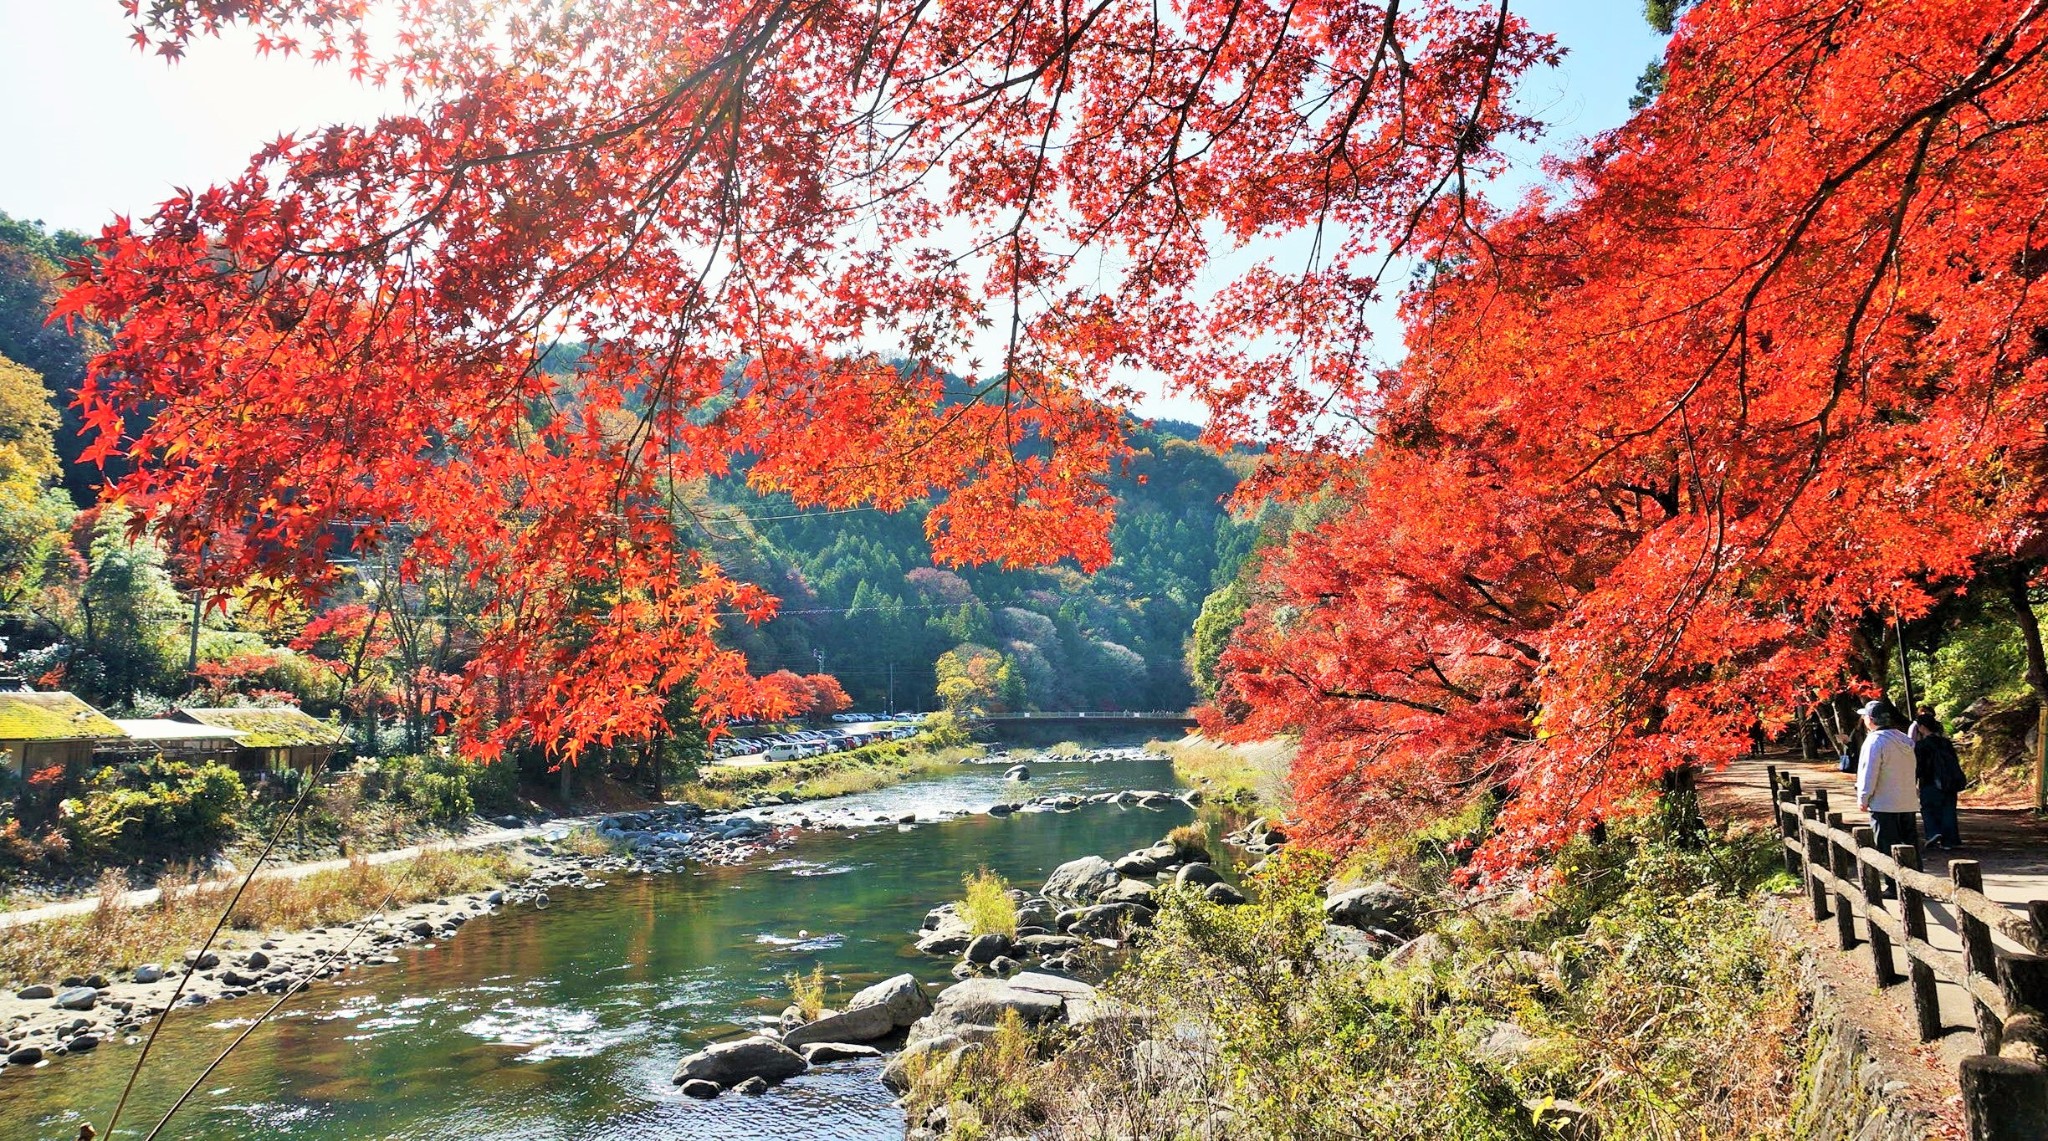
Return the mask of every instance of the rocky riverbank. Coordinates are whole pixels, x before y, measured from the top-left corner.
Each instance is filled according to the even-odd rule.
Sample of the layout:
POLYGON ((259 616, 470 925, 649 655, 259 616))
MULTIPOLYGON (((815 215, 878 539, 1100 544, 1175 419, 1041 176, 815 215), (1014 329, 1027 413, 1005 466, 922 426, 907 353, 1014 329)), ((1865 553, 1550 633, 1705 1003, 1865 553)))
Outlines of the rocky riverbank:
MULTIPOLYGON (((517 845, 517 871, 495 887, 408 905, 387 913, 303 931, 229 932, 215 948, 190 950, 177 961, 107 965, 99 972, 40 981, 0 994, 0 1074, 9 1068, 40 1066, 106 1045, 138 1043, 167 1006, 197 1007, 250 996, 274 998, 297 988, 350 985, 368 970, 448 941, 471 919, 513 906, 545 907, 563 892, 601 888, 607 876, 674 873, 692 866, 737 864, 790 844, 799 832, 903 827, 975 813, 975 809, 955 808, 884 814, 782 801, 765 795, 741 812, 711 815, 690 803, 604 816, 589 828, 562 826, 517 845)), ((979 810, 998 817, 1018 812, 1063 812, 1114 800, 1131 807, 1157 809, 1177 802, 1171 793, 1144 791, 1088 796, 1017 796, 979 810)), ((1030 764, 1087 759, 1043 753, 1025 754, 1030 764)), ((1099 750, 1099 760, 1133 758, 1141 750, 1099 750)), ((9 938, 35 939, 34 925, 9 932, 9 938)), ((1013 782, 1020 794, 1029 788, 1028 774, 1013 782)))

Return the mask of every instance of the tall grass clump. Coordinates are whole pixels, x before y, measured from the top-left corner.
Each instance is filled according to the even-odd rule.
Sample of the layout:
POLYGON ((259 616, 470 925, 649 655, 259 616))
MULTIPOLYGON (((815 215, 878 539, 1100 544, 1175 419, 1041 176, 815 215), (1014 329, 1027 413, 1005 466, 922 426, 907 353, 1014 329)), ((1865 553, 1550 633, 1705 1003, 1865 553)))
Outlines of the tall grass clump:
POLYGON ((1208 830, 1198 822, 1176 827, 1169 831, 1165 838, 1182 860, 1198 858, 1204 860, 1210 859, 1208 830))
POLYGON ((816 964, 808 974, 793 972, 786 973, 784 978, 791 995, 791 1004, 797 1008, 806 1020, 817 1020, 824 1010, 827 986, 823 964, 816 964))
POLYGON ((967 923, 974 935, 999 934, 1012 938, 1017 935, 1018 919, 1016 903, 1008 893, 1008 884, 1001 876, 984 867, 963 877, 965 895, 958 905, 958 914, 967 923))

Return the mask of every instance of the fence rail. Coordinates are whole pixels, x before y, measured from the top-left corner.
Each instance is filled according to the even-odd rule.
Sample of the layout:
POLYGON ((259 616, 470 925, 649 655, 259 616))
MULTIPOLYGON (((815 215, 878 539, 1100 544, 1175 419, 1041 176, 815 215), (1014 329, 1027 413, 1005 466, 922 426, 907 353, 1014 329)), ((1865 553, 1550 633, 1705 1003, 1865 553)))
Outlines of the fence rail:
POLYGON ((1871 827, 1845 827, 1841 812, 1833 811, 1825 787, 1804 792, 1800 777, 1768 767, 1771 796, 1783 844, 1786 871, 1803 882, 1815 923, 1832 921, 1841 951, 1867 944, 1876 987, 1909 984, 1920 1038, 1927 1042, 1944 1034, 1937 982, 1946 980, 1967 994, 1982 1054, 1963 1059, 1959 1075, 1966 1124, 1972 1141, 2012 1141, 2048 1138, 2048 969, 2048 901, 2028 902, 2024 918, 1984 894, 1980 864, 1971 860, 1951 860, 1947 880, 1923 871, 1916 846, 1901 844, 1880 852, 1871 827), (1935 947, 1929 939, 1928 904, 1938 903, 1951 910, 1962 945, 1961 952, 1935 947), (1895 953, 1903 953, 1907 970, 1900 974, 1895 953))

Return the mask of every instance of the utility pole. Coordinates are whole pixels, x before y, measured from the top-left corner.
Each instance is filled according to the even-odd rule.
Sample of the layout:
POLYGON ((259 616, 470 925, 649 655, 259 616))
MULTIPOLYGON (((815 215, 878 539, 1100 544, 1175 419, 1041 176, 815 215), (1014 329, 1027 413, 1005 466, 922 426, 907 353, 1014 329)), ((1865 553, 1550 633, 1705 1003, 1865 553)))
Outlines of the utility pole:
POLYGON ((188 664, 188 694, 196 681, 196 669, 200 627, 204 595, 203 573, 204 547, 203 544, 198 553, 195 571, 194 596, 189 641, 188 664))

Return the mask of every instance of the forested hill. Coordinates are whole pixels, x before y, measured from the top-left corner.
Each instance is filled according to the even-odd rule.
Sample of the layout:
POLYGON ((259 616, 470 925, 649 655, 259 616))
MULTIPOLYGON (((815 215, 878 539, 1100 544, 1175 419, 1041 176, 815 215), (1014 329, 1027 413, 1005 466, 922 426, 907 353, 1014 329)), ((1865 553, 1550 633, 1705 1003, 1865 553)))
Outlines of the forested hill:
POLYGON ((1112 565, 1091 576, 1070 565, 1028 570, 934 567, 919 512, 803 512, 784 497, 755 495, 737 478, 709 489, 714 549, 728 569, 781 595, 784 610, 774 621, 732 634, 758 672, 823 670, 837 677, 859 709, 880 709, 891 700, 901 709, 930 708, 939 703, 989 708, 1066 710, 1184 708, 1196 698, 1184 659, 1187 639, 1206 596, 1235 577, 1252 546, 1256 527, 1230 517, 1223 502, 1239 481, 1231 459, 1197 442, 1193 426, 1168 422, 1133 430, 1137 457, 1113 487, 1119 501, 1112 565))

